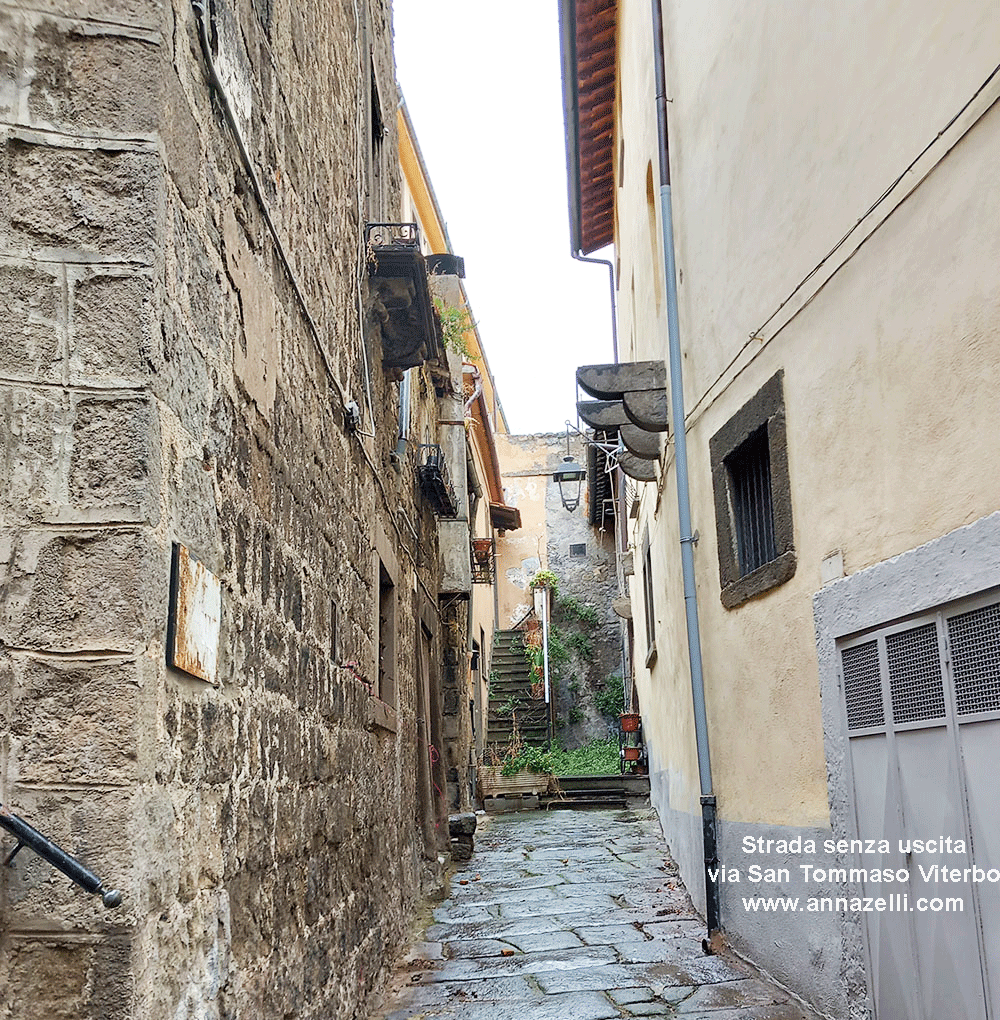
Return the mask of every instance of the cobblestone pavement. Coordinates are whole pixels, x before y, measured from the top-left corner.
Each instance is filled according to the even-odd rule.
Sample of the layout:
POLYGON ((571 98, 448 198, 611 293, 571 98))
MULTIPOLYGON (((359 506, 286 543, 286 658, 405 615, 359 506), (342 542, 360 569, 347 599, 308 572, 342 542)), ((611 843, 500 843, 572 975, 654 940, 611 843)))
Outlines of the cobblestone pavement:
POLYGON ((451 895, 436 908, 424 942, 417 945, 395 975, 379 1020, 607 1020, 631 1017, 672 1017, 694 1020, 815 1020, 781 989, 757 976, 747 964, 729 956, 704 956, 701 944, 704 928, 678 878, 653 812, 643 811, 539 811, 495 816, 477 834, 474 858, 452 877, 451 895))

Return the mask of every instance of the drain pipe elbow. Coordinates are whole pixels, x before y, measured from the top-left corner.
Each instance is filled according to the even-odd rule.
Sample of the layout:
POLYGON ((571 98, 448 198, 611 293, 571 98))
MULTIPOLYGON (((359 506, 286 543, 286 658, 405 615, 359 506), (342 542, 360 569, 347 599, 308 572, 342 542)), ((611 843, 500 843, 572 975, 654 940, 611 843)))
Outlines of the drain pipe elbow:
POLYGON ((572 250, 571 255, 577 262, 607 266, 609 273, 611 320, 612 334, 613 362, 617 364, 619 359, 617 324, 616 292, 614 266, 610 260, 593 258, 584 255, 579 251, 572 250))
POLYGON ((468 375, 472 378, 474 386, 474 390, 472 394, 464 404, 463 409, 464 416, 468 416, 473 405, 483 390, 483 379, 479 369, 472 365, 464 364, 462 370, 464 375, 468 375))

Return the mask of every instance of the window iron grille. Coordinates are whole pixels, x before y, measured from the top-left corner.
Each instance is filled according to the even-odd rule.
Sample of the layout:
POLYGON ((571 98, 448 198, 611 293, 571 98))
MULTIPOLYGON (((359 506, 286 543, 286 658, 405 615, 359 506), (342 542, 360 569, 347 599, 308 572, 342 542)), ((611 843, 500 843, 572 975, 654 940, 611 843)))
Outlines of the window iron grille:
POLYGON ((365 227, 365 237, 366 245, 370 250, 389 249, 419 250, 420 245, 419 230, 417 223, 368 223, 365 227))
POLYGON ((774 525, 768 433, 766 423, 744 441, 725 461, 730 476, 730 492, 734 523, 740 576, 744 577, 777 557, 774 525))

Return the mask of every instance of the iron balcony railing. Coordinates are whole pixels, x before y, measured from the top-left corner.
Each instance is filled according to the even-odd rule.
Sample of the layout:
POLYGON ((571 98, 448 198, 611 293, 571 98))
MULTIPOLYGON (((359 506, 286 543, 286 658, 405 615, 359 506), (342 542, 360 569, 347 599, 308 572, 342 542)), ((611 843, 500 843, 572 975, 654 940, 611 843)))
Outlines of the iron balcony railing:
POLYGON ((422 462, 416 467, 421 490, 438 516, 454 519, 459 515, 459 502, 452 484, 445 457, 439 444, 420 444, 417 449, 421 451, 422 462))

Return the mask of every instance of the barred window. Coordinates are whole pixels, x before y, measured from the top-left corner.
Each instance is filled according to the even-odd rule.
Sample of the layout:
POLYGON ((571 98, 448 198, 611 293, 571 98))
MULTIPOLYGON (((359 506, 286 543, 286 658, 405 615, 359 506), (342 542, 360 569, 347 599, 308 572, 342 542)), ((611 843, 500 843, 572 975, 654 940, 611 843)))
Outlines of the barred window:
POLYGON ((795 574, 796 562, 793 540, 792 514, 783 393, 783 372, 776 373, 710 440, 719 557, 721 602, 731 610, 789 580, 795 574))

